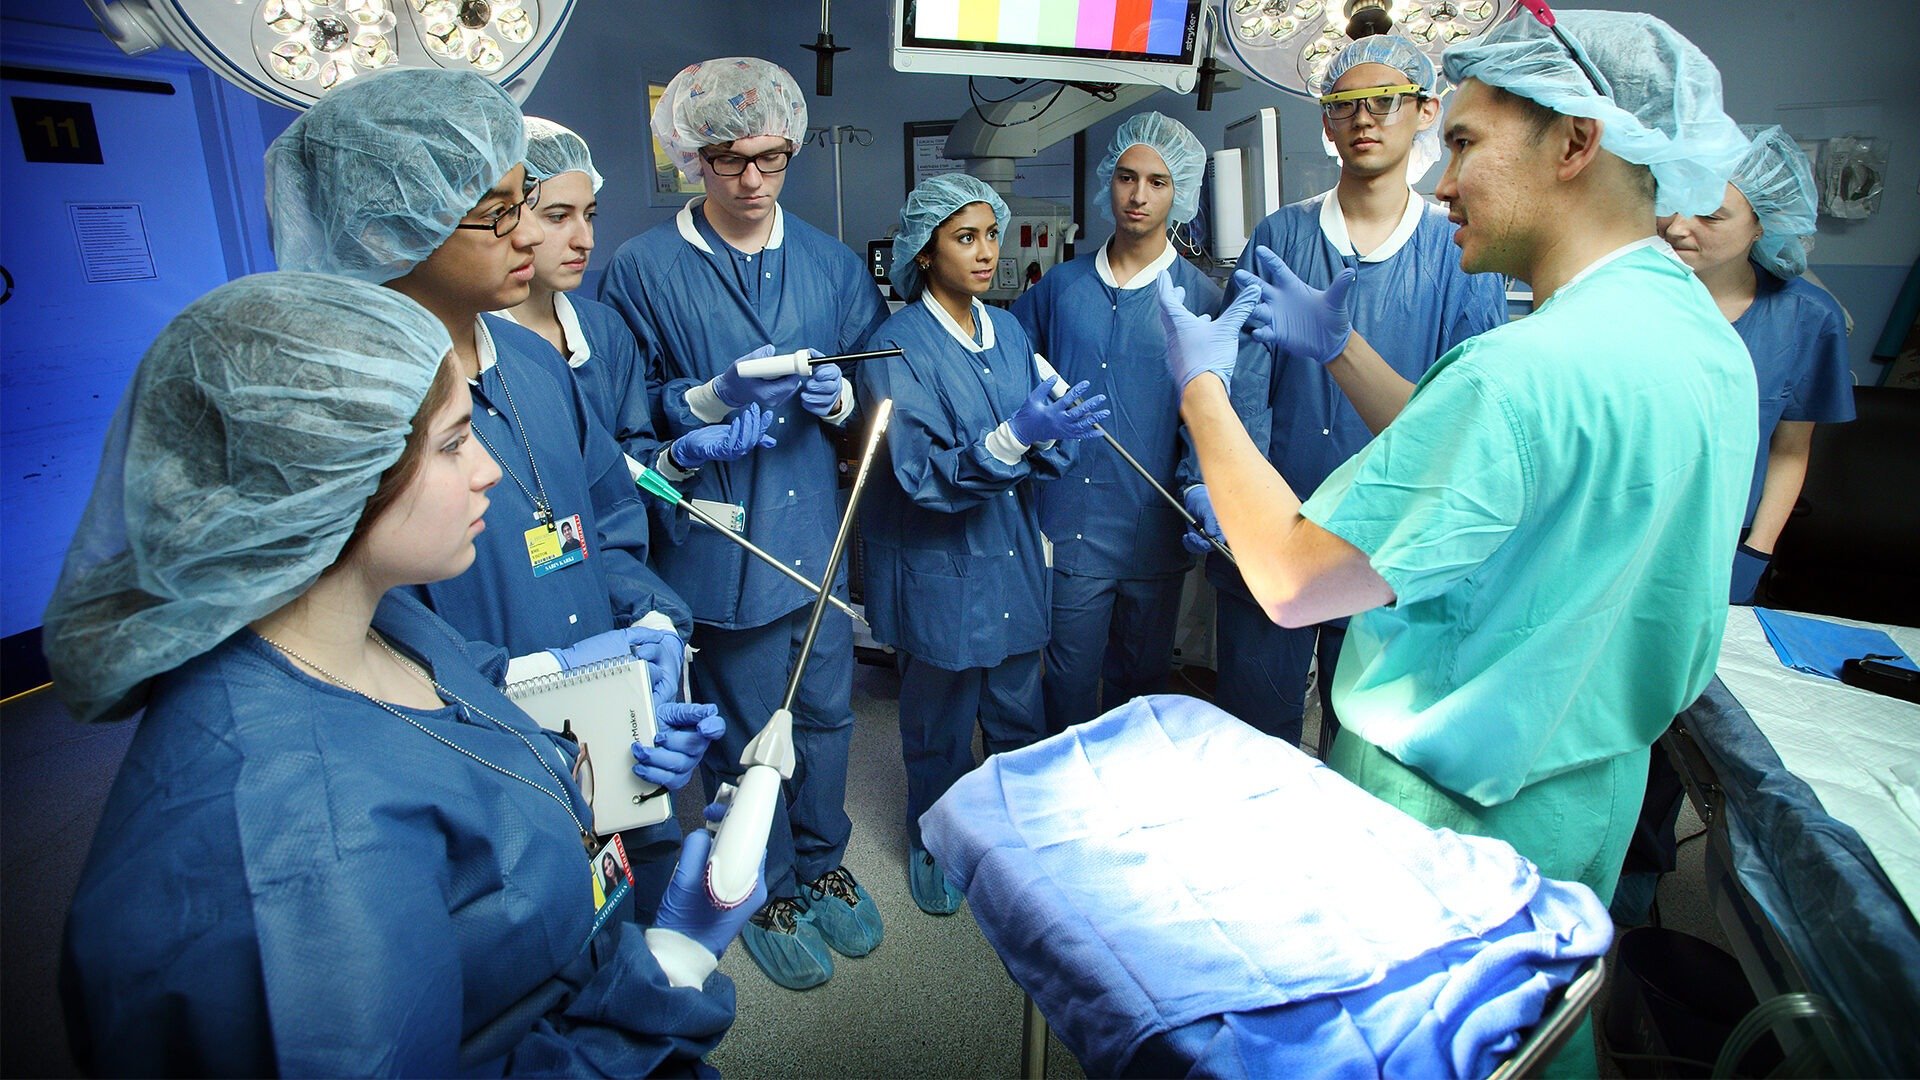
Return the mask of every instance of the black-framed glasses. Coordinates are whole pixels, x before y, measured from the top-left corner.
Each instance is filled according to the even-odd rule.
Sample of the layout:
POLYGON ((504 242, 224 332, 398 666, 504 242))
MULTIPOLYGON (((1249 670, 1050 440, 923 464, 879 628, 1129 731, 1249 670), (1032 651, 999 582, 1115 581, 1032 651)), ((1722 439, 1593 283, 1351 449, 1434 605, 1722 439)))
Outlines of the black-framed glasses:
POLYGON ((521 220, 523 211, 537 207, 541 188, 541 180, 529 178, 523 188, 523 197, 519 202, 492 212, 479 222, 458 222, 455 229, 490 230, 496 238, 503 238, 512 233, 521 220))
POLYGON ((725 177, 741 176, 750 162, 762 175, 784 172, 789 164, 794 151, 784 149, 769 151, 756 155, 748 156, 726 152, 710 153, 703 148, 699 153, 704 163, 714 174, 725 177))
POLYGON ((1599 74, 1592 68, 1583 54, 1557 26, 1557 18, 1545 0, 1520 0, 1522 6, 1536 18, 1552 35, 1565 50, 1599 96, 1611 100, 1611 95, 1605 87, 1599 74))
POLYGON ((1401 85, 1364 88, 1325 95, 1319 99, 1325 118, 1334 121, 1345 121, 1354 118, 1363 105, 1370 115, 1378 117, 1393 115, 1398 112, 1404 99, 1421 94, 1421 88, 1410 83, 1401 85))

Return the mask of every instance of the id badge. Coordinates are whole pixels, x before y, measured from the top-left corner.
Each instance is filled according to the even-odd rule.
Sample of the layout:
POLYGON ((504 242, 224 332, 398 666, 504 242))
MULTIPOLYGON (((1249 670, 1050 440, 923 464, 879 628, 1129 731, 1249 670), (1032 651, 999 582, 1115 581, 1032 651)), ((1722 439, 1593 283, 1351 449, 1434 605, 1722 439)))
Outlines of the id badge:
POLYGON ((584 539, 584 531, 579 514, 548 524, 542 524, 526 531, 524 535, 533 575, 541 577, 568 566, 584 561, 588 554, 584 539))
POLYGON ((615 833, 601 848, 590 855, 589 864, 596 913, 589 941, 621 905, 633 888, 633 881, 631 867, 620 836, 615 833))
POLYGON ((746 530, 746 510, 744 505, 711 500, 690 499, 691 504, 725 526, 732 532, 738 535, 744 535, 746 530))

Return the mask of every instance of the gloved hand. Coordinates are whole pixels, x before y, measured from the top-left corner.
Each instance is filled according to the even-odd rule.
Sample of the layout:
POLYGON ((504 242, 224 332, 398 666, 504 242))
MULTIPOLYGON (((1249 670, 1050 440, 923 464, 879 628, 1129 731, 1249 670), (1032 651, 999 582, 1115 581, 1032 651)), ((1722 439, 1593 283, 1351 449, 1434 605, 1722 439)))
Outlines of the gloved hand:
POLYGON ((1192 486, 1183 495, 1183 502, 1188 512, 1198 520, 1201 532, 1190 525, 1182 537, 1182 544, 1190 553, 1205 554, 1215 549, 1209 539, 1224 542, 1224 537, 1212 504, 1207 486, 1201 484, 1192 486))
POLYGON ((774 419, 772 411, 763 411, 759 405, 749 404, 733 415, 728 421, 699 428, 682 436, 671 445, 669 452, 674 462, 683 468, 692 469, 708 462, 738 460, 754 450, 776 446, 777 440, 767 433, 774 419))
POLYGON ((1051 381, 1042 381, 1007 422, 1011 432, 1020 442, 1030 445, 1047 441, 1083 439, 1093 434, 1094 426, 1112 414, 1101 408, 1106 399, 1104 394, 1078 401, 1091 385, 1086 381, 1079 382, 1063 397, 1054 399, 1051 381))
MULTIPOLYGON (((677 694, 679 645, 677 635, 639 624, 627 627, 590 636, 571 645, 547 650, 559 663, 563 671, 569 671, 596 662, 618 657, 635 657, 652 660, 652 656, 642 650, 650 647, 654 656, 662 656, 663 639, 671 639, 675 665, 674 687, 677 694)), ((656 673, 651 680, 657 686, 660 680, 656 673)))
POLYGON ((1273 251, 1263 245, 1256 248, 1255 261, 1259 276, 1237 270, 1232 278, 1236 286, 1256 283, 1261 291, 1261 303, 1250 321, 1255 341, 1327 365, 1344 349, 1353 329, 1346 302, 1357 273, 1350 267, 1341 271, 1326 290, 1318 290, 1304 283, 1273 251))
MULTIPOLYGON (((844 376, 838 366, 833 364, 821 364, 812 368, 810 376, 806 379, 800 390, 803 407, 816 416, 825 417, 833 411, 841 396, 844 376)), ((809 348, 808 352, 816 356, 823 355, 809 348)))
POLYGON ((1184 306, 1185 290, 1172 284, 1171 276, 1162 270, 1155 283, 1163 328, 1167 339, 1167 367, 1174 383, 1181 393, 1193 378, 1208 372, 1215 374, 1224 386, 1229 386, 1237 357, 1238 334, 1259 301, 1259 289, 1252 285, 1244 286, 1227 308, 1216 318, 1195 315, 1184 306))
POLYGON ((676 701, 680 695, 681 677, 684 666, 683 645, 677 633, 636 625, 629 632, 641 632, 652 636, 645 640, 635 641, 632 654, 648 663, 652 696, 656 705, 676 701))
MULTIPOLYGON (((744 927, 750 917, 766 903, 767 892, 764 876, 764 861, 754 890, 747 900, 730 909, 720 908, 710 900, 706 884, 706 862, 712 845, 712 832, 699 828, 685 836, 674 874, 661 900, 654 922, 655 928, 675 931, 688 937, 719 957, 744 927)), ((710 806, 707 811, 709 820, 713 820, 716 807, 710 806)))
POLYGON ((669 701, 655 705, 656 735, 651 746, 636 742, 632 744, 635 775, 648 782, 676 791, 685 786, 709 745, 724 732, 725 722, 718 714, 717 706, 709 704, 690 704, 669 701))
POLYGON ((1730 591, 1730 603, 1740 605, 1749 605, 1753 603, 1759 581, 1770 564, 1771 556, 1742 543, 1737 546, 1733 564, 1730 591))
POLYGON ((738 409, 750 404, 757 404, 764 410, 771 410, 789 398, 803 383, 800 375, 789 375, 774 379, 762 379, 738 375, 740 361, 770 357, 776 354, 775 346, 765 345, 734 361, 729 370, 713 379, 710 384, 717 398, 729 408, 738 409))

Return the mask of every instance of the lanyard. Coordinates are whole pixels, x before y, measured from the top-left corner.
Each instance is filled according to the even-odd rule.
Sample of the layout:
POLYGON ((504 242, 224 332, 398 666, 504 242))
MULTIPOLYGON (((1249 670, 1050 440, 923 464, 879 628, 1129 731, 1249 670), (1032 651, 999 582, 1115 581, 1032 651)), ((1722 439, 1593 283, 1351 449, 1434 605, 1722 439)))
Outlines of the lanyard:
POLYGON ((503 365, 496 359, 492 369, 498 377, 509 408, 511 423, 527 455, 537 493, 528 487, 506 462, 477 426, 473 430, 474 435, 500 465, 503 471, 523 492, 534 507, 534 518, 540 523, 551 524, 553 520, 552 506, 537 467, 537 463, 505 374, 503 365))

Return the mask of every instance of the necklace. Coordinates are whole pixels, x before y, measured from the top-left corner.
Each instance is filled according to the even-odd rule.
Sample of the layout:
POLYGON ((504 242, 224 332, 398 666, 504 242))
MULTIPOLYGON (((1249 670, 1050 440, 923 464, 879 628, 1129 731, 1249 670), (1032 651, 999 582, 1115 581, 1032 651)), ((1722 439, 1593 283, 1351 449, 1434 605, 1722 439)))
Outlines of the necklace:
MULTIPOLYGON (((579 830, 585 847, 590 853, 594 846, 592 832, 562 795, 532 779, 493 763, 433 731, 390 704, 371 695, 325 669, 279 642, 261 635, 264 641, 290 658, 311 669, 330 681, 360 696, 437 741, 488 769, 532 787, 551 798, 563 808, 579 830)), ((483 718, 498 729, 512 734, 522 742, 559 789, 564 790, 564 784, 542 755, 522 733, 461 698, 441 685, 424 670, 410 661, 369 628, 367 638, 380 646, 407 670, 427 684, 444 700, 451 700, 470 712, 483 718)))
POLYGON ((514 429, 527 455, 537 493, 526 485, 505 463, 501 456, 476 426, 473 430, 475 435, 497 462, 501 462, 502 471, 508 475, 534 505, 534 515, 537 522, 550 525, 553 520, 552 505, 548 498, 529 439, 503 370, 496 359, 493 369, 500 381, 501 388, 506 398, 514 429))

